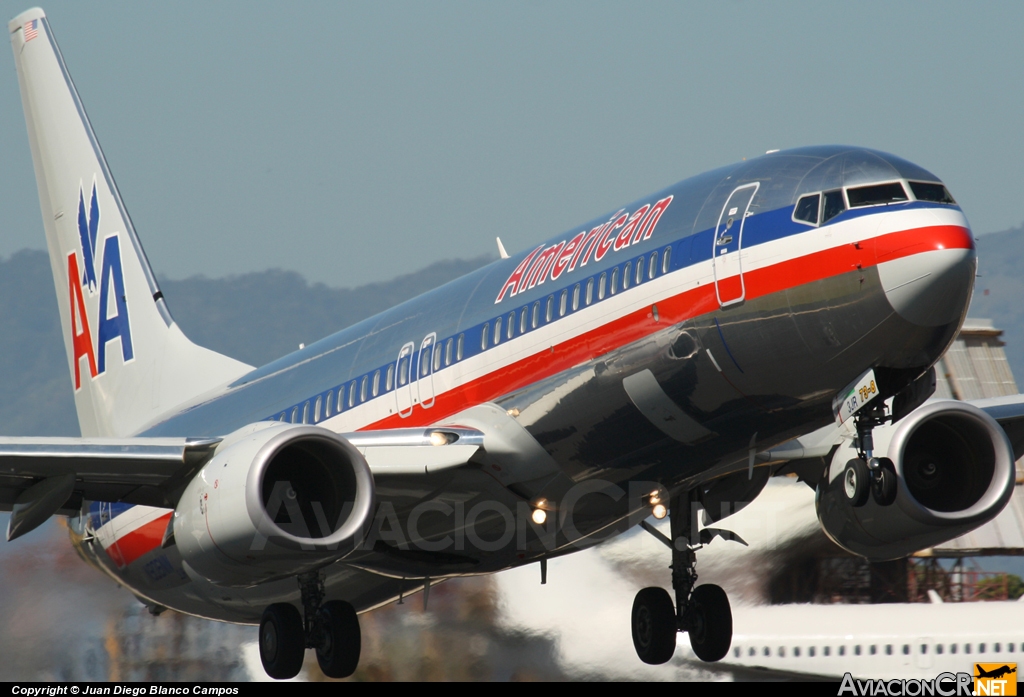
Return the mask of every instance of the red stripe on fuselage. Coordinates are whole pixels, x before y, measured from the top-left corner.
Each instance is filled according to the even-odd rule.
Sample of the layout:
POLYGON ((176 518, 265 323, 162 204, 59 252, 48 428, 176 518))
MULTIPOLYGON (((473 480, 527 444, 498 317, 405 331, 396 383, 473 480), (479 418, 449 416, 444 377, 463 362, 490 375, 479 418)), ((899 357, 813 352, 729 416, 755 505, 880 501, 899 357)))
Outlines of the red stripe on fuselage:
MULTIPOLYGON (((590 360, 645 337, 668 326, 718 310, 719 306, 713 280, 707 284, 658 301, 659 321, 653 319, 651 307, 645 307, 506 366, 436 396, 431 409, 416 408, 409 417, 403 418, 396 414, 358 429, 368 430, 428 425, 481 403, 486 402, 590 360)), ((923 227, 890 233, 816 252, 743 273, 747 301, 846 273, 921 253, 945 249, 974 249, 974 241, 969 229, 953 225, 923 227)))
POLYGON ((155 549, 161 544, 171 516, 170 511, 166 514, 147 523, 117 539, 115 543, 106 550, 111 559, 120 567, 127 566, 137 559, 155 549))

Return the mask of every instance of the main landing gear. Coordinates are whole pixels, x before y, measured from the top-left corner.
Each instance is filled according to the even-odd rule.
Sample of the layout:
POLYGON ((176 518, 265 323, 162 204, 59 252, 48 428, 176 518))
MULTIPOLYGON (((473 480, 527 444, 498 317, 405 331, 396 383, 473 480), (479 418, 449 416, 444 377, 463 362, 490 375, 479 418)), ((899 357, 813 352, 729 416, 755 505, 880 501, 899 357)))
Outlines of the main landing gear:
POLYGON ((879 506, 890 506, 896 499, 897 491, 897 477, 894 464, 891 459, 874 457, 872 431, 874 427, 883 424, 888 418, 883 404, 854 415, 858 441, 858 457, 850 460, 843 471, 842 480, 844 493, 852 507, 860 507, 866 504, 869 494, 879 506))
POLYGON ((361 634, 357 616, 352 604, 336 600, 323 602, 324 592, 322 576, 317 571, 299 576, 305 620, 294 605, 287 603, 276 603, 267 607, 262 616, 259 634, 259 645, 262 664, 268 675, 276 679, 288 679, 296 676, 301 668, 306 647, 315 649, 320 668, 327 677, 342 678, 352 675, 358 664, 361 648, 361 634))
POLYGON ((635 650, 642 661, 649 664, 663 664, 671 659, 675 650, 677 632, 688 632, 693 653, 703 661, 713 662, 725 657, 731 644, 732 630, 732 615, 727 595, 720 586, 709 584, 696 586, 697 577, 695 552, 717 535, 743 542, 732 533, 708 528, 702 531, 699 544, 690 544, 691 522, 689 500, 685 494, 672 500, 670 508, 671 540, 645 521, 640 525, 672 549, 672 583, 675 596, 675 604, 667 591, 659 587, 641 589, 635 597, 632 612, 632 633, 635 650))

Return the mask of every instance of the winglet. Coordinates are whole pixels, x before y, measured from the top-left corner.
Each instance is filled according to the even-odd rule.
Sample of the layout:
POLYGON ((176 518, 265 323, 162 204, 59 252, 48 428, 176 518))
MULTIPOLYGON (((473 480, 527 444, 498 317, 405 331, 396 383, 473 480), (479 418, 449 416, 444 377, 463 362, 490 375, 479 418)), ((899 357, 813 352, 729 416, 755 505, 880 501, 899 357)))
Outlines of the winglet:
POLYGON ((499 254, 501 259, 505 259, 509 258, 509 255, 505 249, 500 239, 500 237, 496 237, 497 247, 498 245, 499 254))

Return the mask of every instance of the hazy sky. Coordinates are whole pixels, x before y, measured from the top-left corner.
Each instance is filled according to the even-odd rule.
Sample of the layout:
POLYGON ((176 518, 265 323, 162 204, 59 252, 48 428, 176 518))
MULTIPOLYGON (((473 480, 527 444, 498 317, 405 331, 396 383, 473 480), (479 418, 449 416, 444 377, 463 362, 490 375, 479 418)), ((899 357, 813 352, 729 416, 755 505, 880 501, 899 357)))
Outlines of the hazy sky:
MULTIPOLYGON (((494 253, 497 234, 513 252, 691 175, 775 148, 838 142, 889 150, 930 169, 947 182, 979 234, 1004 229, 1023 219, 1024 3, 774 3, 591 2, 136 3, 49 2, 44 7, 156 273, 178 278, 200 273, 215 276, 283 266, 336 286, 353 285, 417 269, 440 258, 494 253)), ((43 245, 39 208, 11 53, 7 49, 0 72, 0 212, 0 254, 43 245)), ((29 4, 0 0, 6 20, 29 4)))

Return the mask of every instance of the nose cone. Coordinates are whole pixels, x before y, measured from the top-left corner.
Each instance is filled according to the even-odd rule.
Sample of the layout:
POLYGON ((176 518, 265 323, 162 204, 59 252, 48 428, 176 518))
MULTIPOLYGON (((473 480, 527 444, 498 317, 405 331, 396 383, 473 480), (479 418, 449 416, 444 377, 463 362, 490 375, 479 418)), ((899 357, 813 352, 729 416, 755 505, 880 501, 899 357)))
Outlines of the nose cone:
POLYGON ((892 240, 877 250, 877 267, 882 287, 891 306, 904 319, 919 326, 936 327, 959 321, 968 306, 973 288, 977 265, 973 236, 961 214, 952 224, 929 225, 888 236, 892 240))

